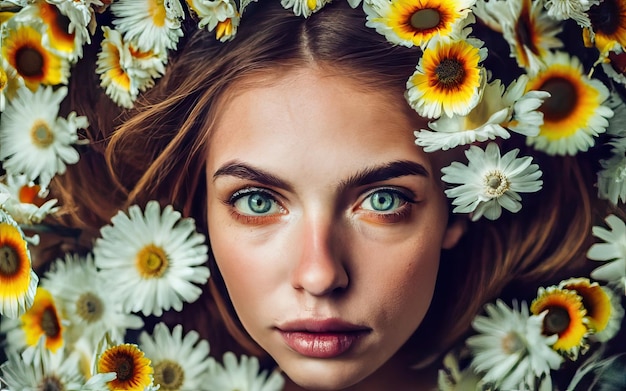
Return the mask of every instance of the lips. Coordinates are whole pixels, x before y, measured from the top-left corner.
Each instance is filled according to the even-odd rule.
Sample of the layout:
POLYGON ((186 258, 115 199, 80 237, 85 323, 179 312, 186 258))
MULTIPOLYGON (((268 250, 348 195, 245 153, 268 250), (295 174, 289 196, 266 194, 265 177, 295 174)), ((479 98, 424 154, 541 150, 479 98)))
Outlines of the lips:
POLYGON ((372 330, 366 327, 353 324, 337 319, 326 319, 324 320, 299 320, 290 322, 280 325, 277 329, 287 345, 294 351, 304 356, 314 358, 331 358, 336 357, 346 352, 357 343, 360 339, 372 330))

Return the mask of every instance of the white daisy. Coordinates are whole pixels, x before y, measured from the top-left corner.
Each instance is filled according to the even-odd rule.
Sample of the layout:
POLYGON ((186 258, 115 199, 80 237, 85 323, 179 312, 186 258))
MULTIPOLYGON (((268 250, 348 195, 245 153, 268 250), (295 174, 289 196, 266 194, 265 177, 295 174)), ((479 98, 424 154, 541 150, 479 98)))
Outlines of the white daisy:
POLYGON ((181 214, 168 205, 162 212, 157 201, 149 201, 144 212, 136 205, 130 207, 127 214, 120 212, 111 219, 112 224, 101 228, 101 238, 96 240, 94 250, 95 262, 107 281, 113 299, 122 302, 125 311, 141 312, 145 315, 161 315, 163 310, 173 309, 180 311, 184 302, 193 302, 201 295, 201 288, 193 284, 204 285, 209 277, 209 269, 203 265, 208 259, 208 248, 204 243, 205 237, 195 231, 195 224, 192 218, 181 218, 181 214))
POLYGON ((459 213, 472 213, 472 220, 477 220, 484 215, 487 219, 494 220, 500 217, 503 208, 515 213, 521 209, 519 192, 535 192, 540 190, 543 182, 539 179, 542 174, 537 165, 532 163, 532 157, 517 158, 519 150, 515 149, 501 156, 497 143, 489 143, 484 151, 476 146, 471 146, 465 153, 468 160, 467 166, 459 162, 454 162, 449 166, 442 169, 443 176, 442 180, 448 183, 461 185, 444 191, 448 197, 453 198, 452 204, 456 206, 452 212, 459 213))
POLYGON ((122 33, 125 41, 132 42, 135 47, 144 52, 164 53, 169 49, 176 49, 179 38, 183 35, 181 21, 185 16, 179 0, 119 0, 112 3, 110 8, 115 18, 113 22, 117 30, 122 33))
POLYGON ((581 27, 590 27, 591 23, 587 12, 592 5, 599 4, 599 0, 546 0, 545 6, 549 15, 554 19, 561 20, 574 19, 581 27))
POLYGON ((284 8, 289 9, 293 9, 294 14, 297 16, 302 16, 308 18, 312 14, 318 11, 332 0, 281 0, 281 4, 284 8))
POLYGON ((385 36, 388 41, 394 44, 410 47, 415 46, 425 48, 431 39, 436 37, 440 40, 445 40, 449 38, 460 39, 454 35, 462 30, 466 25, 475 22, 474 18, 466 19, 470 15, 470 9, 476 0, 372 0, 364 2, 363 7, 367 17, 366 27, 374 28, 380 34, 385 36))
POLYGON ((208 391, 240 390, 253 391, 279 391, 283 389, 284 383, 284 379, 278 371, 274 371, 268 376, 267 371, 263 371, 259 372, 260 366, 257 358, 244 355, 240 357, 241 361, 238 364, 237 357, 231 352, 226 352, 223 357, 223 366, 214 361, 212 366, 208 374, 208 379, 204 385, 204 389, 208 391))
POLYGON ((44 190, 54 175, 64 173, 66 169, 66 164, 73 164, 77 162, 80 154, 70 145, 78 142, 77 129, 85 128, 89 125, 85 116, 77 116, 75 112, 71 112, 67 118, 58 117, 59 106, 67 93, 67 88, 63 87, 59 88, 55 91, 52 87, 40 87, 35 93, 26 88, 21 88, 4 113, 0 127, 0 158, 3 162, 3 168, 11 175, 17 175, 24 174, 30 182, 38 179, 38 183, 44 190))
POLYGON ((556 37, 561 31, 561 24, 543 11, 543 0, 477 0, 473 10, 474 14, 484 23, 498 32, 502 32, 503 36, 510 46, 510 56, 516 59, 519 66, 531 72, 535 72, 544 67, 543 57, 553 49, 560 48, 564 44, 556 37))
POLYGON ((34 354, 30 358, 18 355, 14 352, 10 352, 8 356, 8 361, 0 366, 3 381, 6 383, 10 390, 56 390, 79 391, 84 382, 84 377, 80 373, 77 356, 62 349, 55 353, 47 349, 43 348, 43 344, 39 343, 33 351, 34 354))
POLYGON ((537 135, 543 120, 543 114, 537 110, 543 101, 550 94, 540 91, 531 91, 524 93, 527 77, 523 75, 509 86, 505 92, 500 80, 495 80, 480 89, 480 101, 466 116, 457 115, 452 117, 444 115, 434 122, 428 123, 432 131, 423 129, 414 133, 416 137, 416 144, 422 146, 427 153, 441 149, 446 150, 461 145, 471 144, 477 141, 482 142, 500 137, 506 139, 510 137, 509 130, 526 135, 537 135))
POLYGON ((114 341, 123 340, 127 329, 140 329, 143 325, 143 321, 138 316, 124 313, 120 303, 113 301, 109 294, 107 282, 97 270, 92 257, 88 255, 84 258, 77 255, 66 254, 65 259, 57 259, 41 280, 41 286, 49 290, 56 299, 70 323, 66 331, 66 338, 73 341, 81 337, 94 341, 99 341, 107 333, 114 341))
POLYGON ((105 88, 106 94, 118 105, 127 108, 132 108, 133 104, 140 92, 154 86, 154 79, 162 76, 165 72, 165 63, 168 57, 150 52, 140 52, 129 43, 124 41, 121 34, 117 31, 103 26, 104 38, 101 43, 101 50, 98 54, 96 74, 100 74, 101 86, 105 88))
MULTIPOLYGON (((443 369, 440 369, 438 373, 438 391, 476 391, 483 390, 484 385, 480 376, 469 365, 464 368, 460 367, 459 359, 454 352, 450 352, 443 358, 443 369)), ((459 358, 465 359, 466 354, 459 358)))
POLYGON ((537 379, 545 376, 550 378, 550 370, 558 368, 563 361, 562 357, 550 347, 557 339, 556 335, 547 337, 542 334, 544 313, 540 315, 530 315, 527 304, 523 301, 520 309, 516 302, 511 309, 499 299, 495 305, 490 303, 485 306, 486 316, 478 315, 472 323, 474 329, 480 334, 469 337, 466 342, 472 353, 473 359, 471 364, 478 372, 484 372, 483 382, 495 384, 498 389, 507 390, 519 389, 520 385, 533 388, 537 379))
POLYGON ((532 146, 551 155, 574 155, 581 151, 586 151, 595 144, 595 138, 600 134, 605 132, 614 113, 610 106, 611 102, 609 90, 600 80, 589 78, 584 72, 582 64, 578 58, 571 56, 564 51, 545 55, 545 68, 536 73, 530 75, 527 89, 547 91, 551 96, 545 100, 539 110, 544 114, 543 118, 544 122, 540 127, 539 135, 527 138, 527 144, 532 146))
POLYGON ((47 215, 58 212, 57 199, 46 199, 48 192, 41 190, 41 187, 29 181, 25 175, 21 175, 15 176, 9 175, 0 178, 0 193, 4 192, 9 195, 8 199, 0 204, 4 209, 8 211, 19 224, 30 225, 40 223, 47 215))
POLYGON ((624 290, 626 296, 626 224, 618 217, 614 215, 608 215, 605 220, 610 230, 599 226, 593 226, 592 231, 593 235, 605 242, 601 243, 596 243, 591 246, 587 253, 588 258, 595 261, 608 261, 608 262, 592 271, 590 277, 599 280, 619 283, 624 290))
MULTIPOLYGON (((25 235, 15 220, 2 209, 0 209, 0 315, 14 319, 24 314, 33 304, 39 278, 32 268, 31 257, 25 235)), ((0 321, 0 330, 4 324, 7 320, 0 321)))
POLYGON ((140 348, 151 361, 154 369, 153 377, 155 385, 160 385, 162 390, 197 390, 204 389, 207 373, 211 365, 209 358, 209 343, 205 340, 201 340, 198 333, 194 330, 189 331, 183 338, 181 325, 175 326, 171 333, 163 322, 155 326, 151 337, 147 332, 142 332, 139 338, 140 348))
POLYGON ((241 13, 237 11, 237 6, 234 0, 187 0, 189 7, 197 14, 200 19, 198 26, 200 28, 205 28, 209 31, 216 31, 216 38, 223 42, 233 38, 235 36, 240 20, 241 13))

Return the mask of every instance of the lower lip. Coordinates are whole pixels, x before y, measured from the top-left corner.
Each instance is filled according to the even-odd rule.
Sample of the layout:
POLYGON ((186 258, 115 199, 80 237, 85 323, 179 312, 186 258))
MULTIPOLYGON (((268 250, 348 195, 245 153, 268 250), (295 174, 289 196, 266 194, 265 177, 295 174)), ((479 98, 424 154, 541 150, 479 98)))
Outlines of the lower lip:
POLYGON ((366 331, 342 332, 313 332, 291 331, 280 331, 281 335, 289 347, 296 352, 304 356, 315 358, 330 358, 338 356, 349 350, 360 338, 366 334, 366 331))

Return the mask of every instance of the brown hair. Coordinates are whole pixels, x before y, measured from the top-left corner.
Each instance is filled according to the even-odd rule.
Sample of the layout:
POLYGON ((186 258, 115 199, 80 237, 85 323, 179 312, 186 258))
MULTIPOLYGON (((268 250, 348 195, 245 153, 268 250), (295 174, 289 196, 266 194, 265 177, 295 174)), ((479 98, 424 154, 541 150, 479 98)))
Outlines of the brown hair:
MULTIPOLYGON (((357 79, 367 88, 402 92, 419 59, 420 51, 392 45, 372 29, 366 27, 363 11, 353 10, 343 1, 330 4, 309 18, 296 17, 277 2, 260 2, 245 13, 236 38, 228 43, 216 42, 212 34, 205 31, 194 32, 181 46, 163 78, 137 102, 137 109, 122 114, 101 98, 85 100, 79 86, 84 89, 84 81, 73 80, 73 109, 90 116, 92 145, 90 152, 58 182, 57 192, 71 208, 67 221, 97 228, 105 223, 117 209, 152 199, 173 204, 186 215, 194 217, 200 230, 206 231, 206 189, 204 169, 206 146, 219 113, 223 97, 249 75, 258 72, 315 64, 357 79), (103 153, 112 176, 103 175, 103 153), (85 191, 86 182, 95 190, 85 191)), ((459 245, 443 254, 435 295, 427 317, 412 339, 411 347, 418 350, 416 358, 432 357, 442 353, 467 332, 472 319, 485 303, 512 287, 533 294, 538 281, 554 280, 579 271, 591 240, 591 226, 604 218, 606 210, 594 201, 594 167, 590 167, 588 154, 567 158, 552 158, 529 150, 513 136, 506 147, 521 147, 525 155, 534 154, 544 173, 544 190, 524 199, 524 209, 518 214, 505 213, 497 222, 482 220, 471 224, 459 245)), ((260 353, 238 323, 215 264, 211 259, 212 275, 209 288, 200 301, 188 306, 186 313, 210 311, 208 316, 189 315, 188 324, 197 319, 205 323, 192 325, 201 332, 211 333, 212 351, 235 348, 231 345, 218 346, 224 339, 224 326, 248 350, 260 353)), ((95 75, 92 68, 73 72, 95 75)))

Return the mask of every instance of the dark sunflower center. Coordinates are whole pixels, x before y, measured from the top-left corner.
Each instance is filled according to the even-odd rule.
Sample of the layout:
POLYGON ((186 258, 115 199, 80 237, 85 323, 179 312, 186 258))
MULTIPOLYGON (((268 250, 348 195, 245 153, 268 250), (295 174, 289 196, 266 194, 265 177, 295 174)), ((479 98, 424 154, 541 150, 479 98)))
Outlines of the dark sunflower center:
POLYGON ((432 29, 436 27, 440 24, 441 19, 441 15, 437 10, 433 9, 422 9, 412 14, 410 19, 410 23, 412 27, 418 30, 425 30, 432 29))
POLYGON ((563 78, 557 77, 548 80, 541 86, 537 89, 549 92, 551 96, 545 100, 539 110, 543 112, 545 120, 550 121, 558 121, 567 117, 570 115, 577 104, 578 96, 576 89, 571 82, 563 78))
POLYGON ((88 322, 93 322, 98 320, 102 317, 103 311, 103 303, 99 297, 90 292, 86 292, 80 296, 76 303, 76 308, 77 314, 88 322))
POLYGON ((548 312, 545 317, 543 323, 544 333, 547 335, 559 334, 566 330, 569 327, 571 319, 567 310, 563 308, 559 307, 552 307, 548 308, 548 312))
POLYGON ((47 337, 52 338, 57 337, 61 331, 59 321, 54 308, 49 307, 43 310, 41 321, 41 327, 47 337))
POLYGON ((25 46, 18 49, 15 56, 16 69, 20 75, 27 77, 43 76, 44 59, 43 55, 39 51, 31 47, 25 46))
POLYGON ((58 9, 58 7, 54 7, 56 16, 55 18, 55 22, 59 29, 61 31, 69 35, 69 30, 70 22, 71 22, 69 18, 61 13, 58 9))
POLYGON ((117 375, 117 381, 127 381, 133 378, 134 370, 134 363, 133 358, 127 355, 117 355, 115 362, 115 371, 117 375))
POLYGON ((154 380, 156 384, 160 384, 160 390, 167 391, 174 391, 178 390, 182 387, 184 380, 184 371, 178 363, 169 360, 165 360, 158 363, 154 366, 154 380))
POLYGON ((17 253, 13 247, 6 245, 0 246, 0 274, 4 276, 12 276, 18 273, 20 264, 19 261, 19 257, 17 253))
POLYGON ((531 50, 534 54, 539 54, 539 51, 533 40, 533 32, 532 27, 533 23, 530 18, 529 10, 524 7, 521 12, 517 22, 515 26, 515 31, 516 37, 519 43, 531 50))
POLYGON ((616 0, 604 0, 599 4, 594 6, 589 9, 588 14, 593 28, 596 33, 602 33, 606 35, 613 35, 618 29, 622 21, 621 18, 623 14, 620 9, 620 6, 616 0))
POLYGON ((462 84, 466 73, 462 63, 456 59, 448 58, 442 60, 435 69, 435 73, 437 77, 439 84, 447 88, 454 87, 462 84))
POLYGON ((37 389, 37 391, 63 391, 65 388, 63 384, 60 379, 59 379, 55 376, 47 376, 42 379, 42 380, 37 389))

